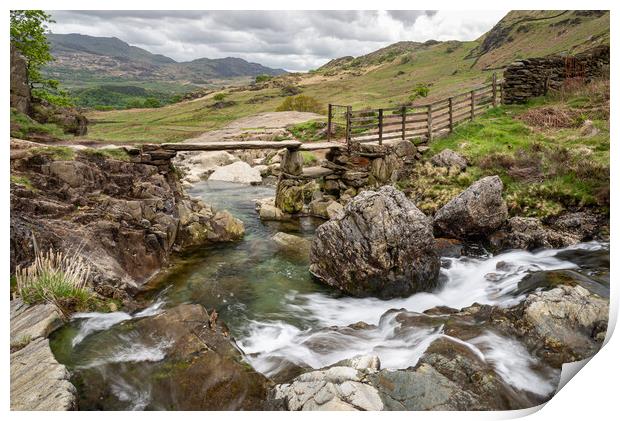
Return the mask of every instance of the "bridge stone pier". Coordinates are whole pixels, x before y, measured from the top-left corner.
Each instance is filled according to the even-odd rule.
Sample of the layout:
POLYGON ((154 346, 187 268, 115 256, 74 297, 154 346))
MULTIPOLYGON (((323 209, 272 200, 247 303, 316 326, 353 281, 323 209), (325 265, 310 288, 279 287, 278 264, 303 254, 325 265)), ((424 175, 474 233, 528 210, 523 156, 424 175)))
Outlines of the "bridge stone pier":
POLYGON ((275 141, 250 141, 228 142, 145 144, 138 148, 128 148, 132 161, 157 166, 162 173, 173 169, 171 162, 179 151, 209 151, 259 149, 271 149, 284 150, 280 164, 280 173, 277 184, 275 198, 261 201, 257 205, 261 218, 268 220, 285 220, 297 216, 312 216, 328 218, 339 212, 345 204, 362 190, 396 182, 421 156, 415 144, 411 140, 394 139, 381 142, 373 142, 344 144, 336 142, 323 142, 303 143, 295 140, 275 141), (303 151, 325 151, 325 159, 321 160, 317 166, 304 167, 303 151))

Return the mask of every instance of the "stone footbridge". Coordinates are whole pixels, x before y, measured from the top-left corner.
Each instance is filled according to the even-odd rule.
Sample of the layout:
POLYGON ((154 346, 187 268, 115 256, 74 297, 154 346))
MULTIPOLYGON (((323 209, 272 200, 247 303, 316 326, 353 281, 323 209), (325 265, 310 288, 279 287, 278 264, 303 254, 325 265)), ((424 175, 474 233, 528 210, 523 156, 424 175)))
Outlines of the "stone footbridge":
POLYGON ((321 214, 321 212, 313 212, 311 208, 323 208, 327 203, 338 202, 343 204, 362 190, 396 182, 421 156, 415 143, 411 140, 399 139, 393 139, 385 141, 357 143, 321 142, 303 143, 295 140, 273 141, 223 141, 219 142, 144 144, 139 147, 126 148, 133 161, 158 166, 163 173, 171 168, 171 162, 178 152, 223 151, 229 150, 268 149, 285 150, 280 163, 280 173, 278 180, 274 205, 281 212, 288 215, 321 214), (326 156, 317 167, 304 168, 302 151, 327 150, 326 156))

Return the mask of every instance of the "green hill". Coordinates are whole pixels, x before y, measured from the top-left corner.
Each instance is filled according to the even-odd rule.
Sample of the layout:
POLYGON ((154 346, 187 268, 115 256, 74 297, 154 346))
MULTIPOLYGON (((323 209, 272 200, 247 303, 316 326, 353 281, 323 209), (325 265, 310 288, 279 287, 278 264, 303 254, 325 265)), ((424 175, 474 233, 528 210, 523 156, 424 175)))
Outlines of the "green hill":
POLYGON ((474 41, 463 42, 455 41, 400 42, 359 57, 344 57, 332 60, 313 72, 282 75, 260 83, 225 89, 227 108, 211 107, 216 101, 213 93, 195 101, 178 103, 160 109, 135 111, 131 113, 121 112, 92 113, 89 117, 96 122, 89 131, 89 138, 125 141, 179 141, 222 126, 235 119, 265 111, 274 111, 292 91, 315 97, 324 108, 330 103, 363 107, 387 107, 408 102, 415 85, 422 84, 429 88, 428 97, 422 101, 430 101, 452 95, 489 81, 495 68, 501 72, 501 68, 518 58, 538 56, 554 53, 572 53, 609 41, 609 12, 588 11, 548 12, 512 11, 486 34, 474 41))

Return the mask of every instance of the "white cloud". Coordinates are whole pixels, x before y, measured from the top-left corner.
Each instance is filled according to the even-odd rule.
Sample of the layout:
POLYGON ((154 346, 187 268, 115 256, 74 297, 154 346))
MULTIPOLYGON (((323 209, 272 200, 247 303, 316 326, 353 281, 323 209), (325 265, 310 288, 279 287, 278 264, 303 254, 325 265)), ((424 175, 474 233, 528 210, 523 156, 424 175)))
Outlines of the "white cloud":
POLYGON ((112 36, 152 52, 165 55, 182 62, 202 57, 217 58, 230 56, 239 57, 271 67, 280 67, 289 70, 307 70, 318 67, 333 58, 348 55, 359 56, 398 41, 453 40, 474 40, 488 30, 508 11, 353 11, 50 11, 56 22, 50 26, 53 33, 78 33, 95 36, 112 36))

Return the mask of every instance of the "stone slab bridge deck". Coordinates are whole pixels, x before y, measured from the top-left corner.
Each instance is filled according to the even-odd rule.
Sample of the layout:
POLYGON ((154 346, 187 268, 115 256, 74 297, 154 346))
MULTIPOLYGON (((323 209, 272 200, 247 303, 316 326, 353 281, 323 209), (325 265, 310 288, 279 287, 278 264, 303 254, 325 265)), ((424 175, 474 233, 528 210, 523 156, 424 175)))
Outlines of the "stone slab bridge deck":
POLYGON ((248 141, 221 141, 190 143, 179 143, 145 144, 138 147, 129 147, 124 149, 132 156, 132 161, 158 166, 162 172, 166 172, 170 167, 171 160, 175 157, 178 152, 190 152, 264 149, 287 150, 286 157, 281 164, 281 169, 291 175, 308 179, 324 177, 333 173, 330 169, 322 167, 301 168, 303 160, 300 155, 300 151, 331 150, 346 151, 348 146, 344 143, 332 142, 311 142, 306 143, 294 140, 272 141, 262 141, 250 140, 248 141), (288 163, 292 163, 292 168, 287 168, 288 163))

